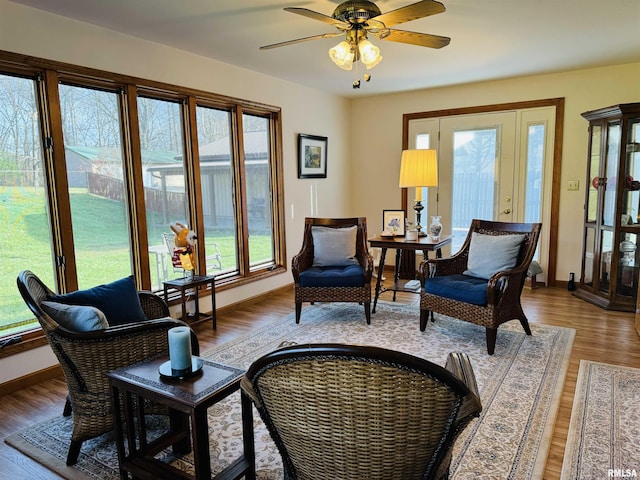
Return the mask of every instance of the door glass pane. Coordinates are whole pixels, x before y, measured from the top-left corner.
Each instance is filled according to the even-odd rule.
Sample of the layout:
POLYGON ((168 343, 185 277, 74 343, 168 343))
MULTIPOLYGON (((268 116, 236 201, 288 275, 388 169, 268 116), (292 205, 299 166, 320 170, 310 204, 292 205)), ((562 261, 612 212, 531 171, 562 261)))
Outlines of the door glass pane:
POLYGON ((243 137, 245 165, 245 177, 249 239, 249 258, 250 268, 274 264, 274 258, 271 202, 269 120, 267 118, 243 114, 243 137))
POLYGON ((46 183, 44 177, 42 144, 35 83, 32 79, 0 75, 0 214, 3 224, 0 235, 0 336, 10 335, 38 327, 38 323, 26 306, 16 288, 17 273, 24 268, 31 268, 50 288, 55 289, 50 224, 48 215, 46 183))
MULTIPOLYGON (((430 133, 420 133, 416 135, 415 142, 415 149, 430 149, 430 133)), ((417 187, 422 189, 422 203, 424 207, 423 213, 425 214, 430 211, 429 206, 428 187, 417 187)), ((423 217, 421 220, 423 231, 425 230, 429 223, 426 218, 423 217)), ((410 218, 408 212, 406 217, 410 218)))
POLYGON ((117 93, 63 84, 60 87, 60 95, 67 174, 71 207, 76 268, 79 288, 87 288, 114 280, 131 274, 131 252, 123 173, 119 99, 117 93))
POLYGON ((593 125, 591 132, 591 146, 590 144, 591 153, 589 169, 590 174, 589 175, 588 195, 587 210, 587 222, 596 222, 597 211, 598 189, 599 184, 602 138, 602 129, 600 125, 593 125))
POLYGON ((138 109, 146 212, 152 286, 158 289, 162 288, 162 280, 184 276, 184 271, 177 262, 175 267, 171 257, 173 251, 173 234, 169 227, 172 222, 179 222, 190 228, 187 209, 188 204, 185 192, 184 148, 181 105, 175 102, 143 97, 138 97, 138 109))
POLYGON ((494 219, 495 189, 495 183, 497 163, 497 128, 456 131, 453 136, 454 147, 453 164, 452 201, 452 231, 454 235, 451 252, 457 252, 465 241, 471 221, 475 218, 486 219, 494 219))
POLYGON ((234 193, 234 183, 231 141, 231 112, 205 107, 197 107, 197 122, 202 190, 202 200, 205 231, 204 245, 206 256, 206 269, 208 274, 232 273, 237 271, 237 250, 234 193))
POLYGON ((541 222, 542 216, 542 197, 543 175, 544 156, 545 146, 545 124, 530 124, 528 130, 528 139, 526 165, 526 181, 525 204, 525 223, 541 222))
POLYGON ((605 175, 606 179, 604 197, 603 224, 609 226, 613 226, 615 207, 617 186, 617 171, 620 148, 620 135, 621 131, 619 122, 614 122, 609 124, 607 138, 606 171, 605 175))

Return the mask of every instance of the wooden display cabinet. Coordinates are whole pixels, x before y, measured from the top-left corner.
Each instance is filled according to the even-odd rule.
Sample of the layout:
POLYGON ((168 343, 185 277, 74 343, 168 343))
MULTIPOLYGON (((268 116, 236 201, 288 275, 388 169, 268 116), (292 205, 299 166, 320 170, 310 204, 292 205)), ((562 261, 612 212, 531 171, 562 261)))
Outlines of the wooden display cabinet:
POLYGON ((574 295, 606 309, 635 312, 638 299, 638 284, 640 261, 639 243, 640 239, 640 103, 617 105, 583 113, 583 117, 589 121, 589 137, 582 259, 582 272, 574 295))

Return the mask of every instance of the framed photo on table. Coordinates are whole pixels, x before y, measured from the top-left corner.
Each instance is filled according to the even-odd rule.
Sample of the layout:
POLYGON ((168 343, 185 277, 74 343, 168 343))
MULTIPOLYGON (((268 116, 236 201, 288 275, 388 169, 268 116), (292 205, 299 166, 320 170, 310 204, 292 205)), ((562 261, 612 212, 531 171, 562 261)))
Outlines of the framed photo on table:
POLYGON ((327 147, 328 141, 327 137, 316 136, 312 135, 298 134, 298 178, 327 178, 327 147))
POLYGON ((383 210, 383 231, 388 232, 392 232, 396 236, 405 236, 405 222, 406 212, 403 210, 383 210))

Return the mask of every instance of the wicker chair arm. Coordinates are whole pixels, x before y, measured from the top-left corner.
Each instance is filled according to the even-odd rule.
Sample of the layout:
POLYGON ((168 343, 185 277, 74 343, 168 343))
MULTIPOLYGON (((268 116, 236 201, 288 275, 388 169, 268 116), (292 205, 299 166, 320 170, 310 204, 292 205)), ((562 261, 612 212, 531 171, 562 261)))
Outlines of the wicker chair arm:
POLYGON ((519 297, 527 270, 523 264, 517 268, 496 272, 489 280, 487 286, 487 304, 493 306, 497 305, 505 295, 510 298, 514 298, 519 297))
POLYGON ((373 256, 368 252, 360 257, 359 262, 364 271, 365 275, 365 283, 370 283, 373 275, 374 263, 373 256))
POLYGON ((259 397, 255 391, 251 382, 246 375, 241 378, 240 386, 241 390, 247 394, 251 399, 255 405, 258 409, 262 407, 262 403, 259 397))
POLYGON ((465 397, 458 416, 458 429, 464 427, 473 417, 478 417, 482 409, 481 401, 475 375, 469 358, 467 354, 459 352, 450 352, 444 367, 459 379, 469 388, 470 394, 465 397))
POLYGON ((467 268, 467 261, 468 255, 457 255, 448 258, 426 259, 421 262, 419 266, 419 274, 421 279, 423 280, 430 277, 457 274, 462 274, 467 268))
POLYGON ((476 378, 469 358, 467 354, 459 352, 450 352, 445 364, 445 368, 463 382, 469 389, 472 393, 479 397, 479 393, 476 378))
POLYGON ((138 294, 141 305, 146 318, 150 320, 167 317, 170 315, 168 305, 162 297, 149 291, 139 291, 138 294))
POLYGON ((299 283, 300 277, 300 273, 312 267, 313 261, 313 255, 311 251, 303 249, 303 250, 292 258, 292 274, 293 274, 295 283, 299 283))
POLYGON ((108 342, 115 338, 125 335, 138 335, 153 332, 159 329, 167 330, 174 327, 185 326, 188 324, 179 320, 167 317, 165 318, 148 320, 141 322, 136 322, 113 326, 111 326, 105 329, 85 332, 79 332, 71 331, 59 326, 51 331, 52 333, 61 338, 74 343, 82 343, 87 341, 94 342, 108 342))

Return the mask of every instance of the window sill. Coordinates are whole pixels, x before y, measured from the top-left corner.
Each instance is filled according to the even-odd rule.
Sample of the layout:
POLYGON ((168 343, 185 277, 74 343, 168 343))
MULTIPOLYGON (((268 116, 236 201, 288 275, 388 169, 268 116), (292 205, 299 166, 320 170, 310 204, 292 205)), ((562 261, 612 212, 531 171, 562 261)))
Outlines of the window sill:
POLYGON ((0 350, 0 359, 4 358, 48 344, 48 342, 44 334, 41 330, 32 330, 21 335, 21 340, 16 343, 8 345, 0 350))

